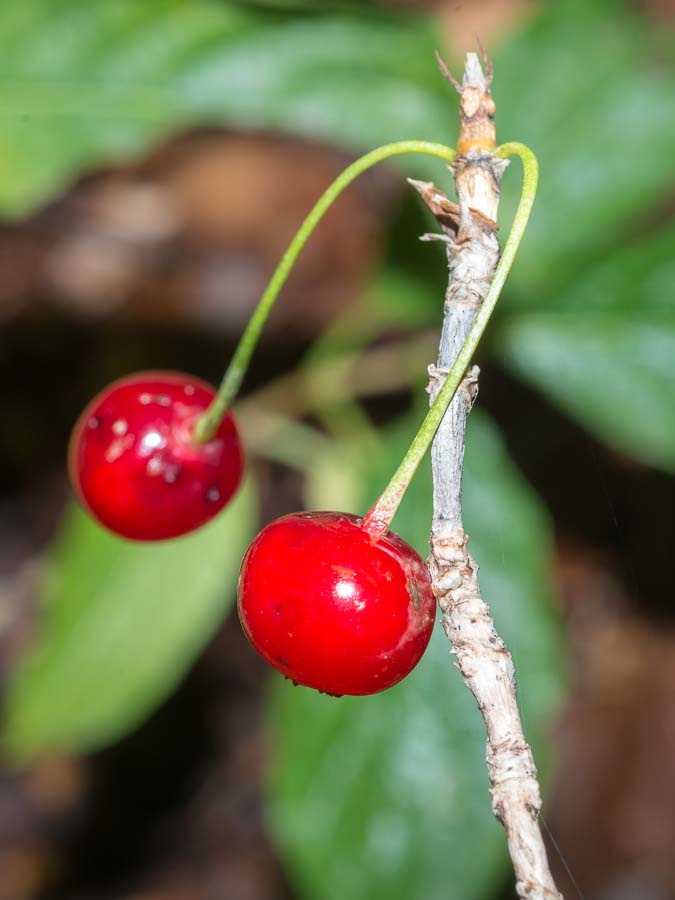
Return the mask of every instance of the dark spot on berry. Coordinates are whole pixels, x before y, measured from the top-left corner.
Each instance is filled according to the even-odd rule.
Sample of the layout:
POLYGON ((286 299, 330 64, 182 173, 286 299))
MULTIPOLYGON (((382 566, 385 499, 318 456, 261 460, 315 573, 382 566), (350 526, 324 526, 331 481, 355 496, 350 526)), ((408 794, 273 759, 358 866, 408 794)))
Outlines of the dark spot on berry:
POLYGON ((356 573, 353 568, 342 566, 337 565, 333 565, 331 568, 343 579, 351 580, 356 578, 356 573))
POLYGON ((412 604, 415 611, 419 611, 421 607, 421 603, 419 593, 416 584, 414 580, 410 580, 407 585, 412 604))

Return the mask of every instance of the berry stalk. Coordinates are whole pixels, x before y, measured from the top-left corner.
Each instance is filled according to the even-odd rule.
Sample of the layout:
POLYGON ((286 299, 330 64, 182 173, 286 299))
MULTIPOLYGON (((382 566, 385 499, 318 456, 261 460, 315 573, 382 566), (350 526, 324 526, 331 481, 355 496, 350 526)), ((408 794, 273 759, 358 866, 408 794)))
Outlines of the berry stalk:
POLYGON ((495 154, 501 158, 519 156, 523 165, 523 185, 520 199, 509 235, 490 287, 464 343, 433 404, 430 408, 402 461, 385 489, 363 519, 362 526, 376 540, 386 534, 408 486, 428 448, 463 377, 494 310, 526 229, 536 192, 538 179, 538 165, 535 155, 525 145, 513 142, 502 145, 496 149, 495 154))
POLYGON ((239 389, 264 326, 276 299, 300 253, 313 231, 330 207, 344 190, 362 173, 385 159, 399 155, 416 153, 442 159, 449 163, 457 156, 455 150, 442 144, 423 141, 400 141, 380 147, 359 158, 340 174, 319 199, 302 224, 279 263, 244 332, 221 383, 216 397, 208 409, 196 422, 193 435, 196 443, 206 443, 213 437, 239 389))

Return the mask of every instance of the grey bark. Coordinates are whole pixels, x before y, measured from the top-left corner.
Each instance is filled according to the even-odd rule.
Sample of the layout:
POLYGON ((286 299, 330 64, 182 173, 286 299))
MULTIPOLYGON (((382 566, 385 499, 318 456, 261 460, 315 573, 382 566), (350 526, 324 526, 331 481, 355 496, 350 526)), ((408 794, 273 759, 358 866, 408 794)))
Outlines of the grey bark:
MULTIPOLYGON (((486 724, 487 736, 486 758, 491 788, 493 812, 504 828, 515 872, 518 896, 524 900, 561 900, 552 878, 539 825, 540 793, 532 752, 524 736, 517 701, 513 660, 495 629, 489 607, 481 596, 477 565, 469 553, 462 520, 461 491, 466 423, 478 389, 478 368, 469 370, 437 433, 432 448, 434 506, 429 563, 434 589, 443 614, 442 622, 463 679, 475 697, 486 724)), ((485 225, 496 222, 500 184, 505 163, 481 148, 457 158, 452 167, 459 202, 454 229, 445 228, 450 274, 437 366, 430 366, 430 393, 432 400, 462 345, 478 309, 485 296, 499 258, 499 247, 494 228, 485 225)), ((476 55, 468 53, 461 93, 462 112, 475 107, 475 97, 489 95, 489 88, 476 55)), ((416 186, 427 190, 427 203, 432 186, 416 186)))

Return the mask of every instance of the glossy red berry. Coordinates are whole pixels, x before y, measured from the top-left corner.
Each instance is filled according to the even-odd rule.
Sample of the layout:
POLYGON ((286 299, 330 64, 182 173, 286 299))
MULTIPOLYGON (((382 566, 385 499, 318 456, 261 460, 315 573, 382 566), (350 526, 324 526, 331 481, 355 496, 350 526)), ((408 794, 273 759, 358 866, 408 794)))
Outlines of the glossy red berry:
POLYGON ((429 642, 435 618, 435 601, 427 568, 415 550, 391 531, 375 542, 355 515, 333 512, 290 514, 270 524, 255 538, 244 558, 239 579, 238 604, 241 623, 253 647, 273 666, 292 681, 335 695, 364 695, 379 692, 396 684, 416 666, 429 642))
POLYGON ((243 456, 236 428, 231 415, 226 416, 213 439, 204 445, 193 442, 192 432, 195 421, 207 409, 216 391, 203 381, 180 373, 159 371, 138 373, 114 382, 95 397, 86 408, 75 425, 69 446, 69 468, 72 484, 83 505, 105 527, 126 538, 137 540, 161 540, 182 535, 204 524, 221 510, 236 491, 242 477, 243 456))

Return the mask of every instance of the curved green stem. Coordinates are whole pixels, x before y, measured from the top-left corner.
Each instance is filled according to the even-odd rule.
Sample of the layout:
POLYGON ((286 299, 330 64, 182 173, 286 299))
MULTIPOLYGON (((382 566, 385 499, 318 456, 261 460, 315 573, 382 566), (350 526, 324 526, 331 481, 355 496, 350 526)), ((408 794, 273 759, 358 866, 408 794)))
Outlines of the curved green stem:
POLYGON ((496 149, 495 155, 503 158, 518 155, 523 163, 523 184, 521 196, 510 232, 492 282, 469 333, 433 404, 430 408, 400 465, 387 486, 374 505, 363 519, 362 526, 376 540, 386 533, 405 492, 413 476, 428 448, 463 377, 495 307, 525 231, 535 197, 538 179, 538 164, 535 156, 530 149, 519 143, 507 143, 496 149))
POLYGON ((237 347, 216 395, 208 410, 195 422, 194 439, 200 443, 208 442, 214 435, 238 391, 261 333, 272 307, 298 256, 314 229, 335 200, 359 175, 383 160, 398 155, 414 153, 432 156, 451 162, 457 154, 453 149, 440 144, 422 141, 402 141, 383 146, 359 158, 340 174, 320 198, 302 224, 279 263, 248 324, 237 347))

